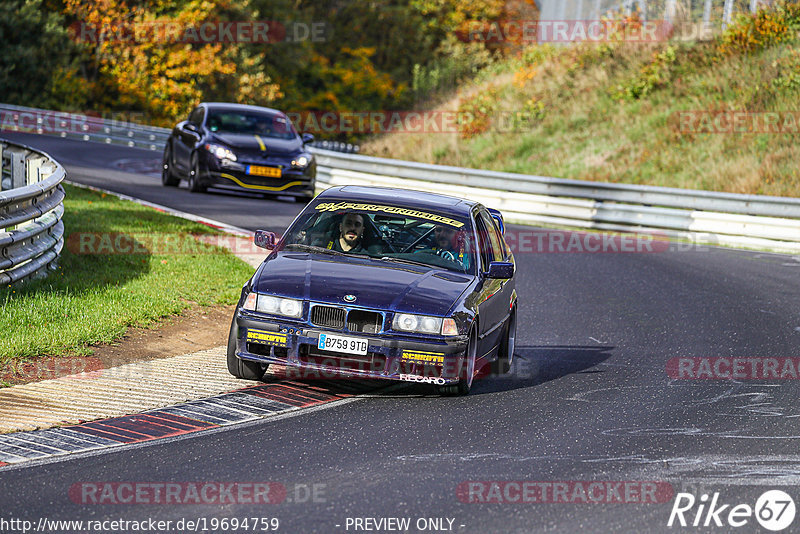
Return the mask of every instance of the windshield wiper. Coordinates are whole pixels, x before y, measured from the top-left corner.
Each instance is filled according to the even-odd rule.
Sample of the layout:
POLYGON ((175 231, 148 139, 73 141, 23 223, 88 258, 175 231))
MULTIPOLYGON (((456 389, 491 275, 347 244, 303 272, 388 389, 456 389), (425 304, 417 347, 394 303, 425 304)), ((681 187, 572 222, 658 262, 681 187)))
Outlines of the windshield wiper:
POLYGON ((394 257, 388 256, 384 256, 379 259, 383 261, 388 261, 416 265, 431 268, 440 268, 437 266, 426 263, 414 260, 403 258, 394 257))
POLYGON ((289 249, 328 254, 335 255, 340 255, 345 253, 334 250, 316 246, 315 246, 296 243, 292 244, 288 244, 283 248, 289 249))
POLYGON ((359 258, 372 258, 372 256, 362 254, 348 253, 316 246, 295 243, 286 245, 285 250, 290 248, 297 250, 335 255, 359 258))

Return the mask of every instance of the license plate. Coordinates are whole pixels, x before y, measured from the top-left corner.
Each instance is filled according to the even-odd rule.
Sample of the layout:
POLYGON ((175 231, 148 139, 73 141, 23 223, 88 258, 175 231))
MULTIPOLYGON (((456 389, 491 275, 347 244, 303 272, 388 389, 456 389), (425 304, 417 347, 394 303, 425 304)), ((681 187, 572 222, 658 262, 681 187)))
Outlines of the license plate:
POLYGON ((247 170, 247 174, 251 175, 269 177, 274 177, 278 178, 282 176, 282 172, 280 168, 276 167, 254 166, 248 166, 247 170))
POLYGON ((363 355, 367 354, 368 342, 364 339, 326 334, 320 334, 318 341, 318 349, 323 350, 343 353, 363 355))

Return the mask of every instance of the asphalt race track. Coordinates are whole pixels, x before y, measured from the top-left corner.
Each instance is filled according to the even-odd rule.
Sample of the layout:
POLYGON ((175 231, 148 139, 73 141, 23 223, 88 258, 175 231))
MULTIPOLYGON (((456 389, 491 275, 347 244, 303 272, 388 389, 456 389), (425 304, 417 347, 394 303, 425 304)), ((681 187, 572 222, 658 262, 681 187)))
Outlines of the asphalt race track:
MULTIPOLYGON (((96 455, 82 455, 0 471, 0 510, 22 519, 116 519, 279 518, 279 532, 364 532, 375 523, 356 523, 355 518, 410 518, 410 532, 450 531, 463 533, 540 532, 756 532, 761 528, 754 516, 737 530, 724 523, 735 504, 754 505, 766 490, 782 489, 800 504, 800 381, 789 379, 672 379, 667 364, 675 358, 800 358, 800 257, 681 244, 660 253, 517 253, 520 312, 516 362, 511 374, 480 379, 467 398, 439 398, 422 389, 402 389, 275 418, 96 455), (277 504, 86 504, 70 499, 70 487, 87 482, 278 482, 287 489, 286 500, 277 504), (571 502, 469 502, 482 499, 515 500, 516 490, 500 496, 482 491, 493 481, 565 482, 571 502), (729 505, 719 517, 723 527, 692 527, 699 503, 684 515, 690 526, 666 527, 678 492, 711 496, 718 492, 718 506, 729 505), (661 483, 658 502, 645 502, 623 491, 615 502, 584 503, 571 492, 581 482, 641 489, 643 483, 661 483), (419 518, 444 518, 443 523, 420 523, 427 531, 415 528, 419 518)), ((301 206, 291 202, 222 194, 196 194, 162 187, 158 175, 158 153, 54 138, 2 134, 46 151, 65 165, 70 180, 113 190, 242 227, 282 230, 301 206)), ((799 517, 788 531, 800 529, 799 517)), ((207 531, 234 532, 220 527, 207 531)))

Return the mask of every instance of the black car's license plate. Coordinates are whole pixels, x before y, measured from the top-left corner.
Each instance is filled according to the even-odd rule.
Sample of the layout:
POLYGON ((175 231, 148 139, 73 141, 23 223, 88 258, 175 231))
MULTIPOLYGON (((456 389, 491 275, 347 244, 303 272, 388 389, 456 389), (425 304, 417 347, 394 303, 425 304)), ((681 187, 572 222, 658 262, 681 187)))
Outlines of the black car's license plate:
POLYGON ((272 177, 276 177, 278 178, 282 176, 282 172, 280 168, 276 167, 257 166, 253 165, 247 167, 247 174, 257 176, 272 177))

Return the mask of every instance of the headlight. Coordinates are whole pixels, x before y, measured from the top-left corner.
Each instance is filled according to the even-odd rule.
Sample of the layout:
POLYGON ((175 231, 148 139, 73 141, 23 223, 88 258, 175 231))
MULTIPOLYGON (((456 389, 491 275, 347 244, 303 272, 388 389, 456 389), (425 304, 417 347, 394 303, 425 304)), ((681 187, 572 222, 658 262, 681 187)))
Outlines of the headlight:
POLYGON ((260 294, 250 293, 246 299, 243 308, 247 310, 256 311, 276 315, 281 315, 294 318, 299 318, 302 314, 302 302, 298 300, 283 298, 260 294))
POLYGON ((395 314, 393 321, 393 329, 399 331, 447 335, 457 335, 457 331, 454 320, 449 318, 445 319, 438 317, 416 315, 399 313, 401 314, 395 314))
POLYGON ((302 168, 300 169, 307 167, 310 163, 312 158, 313 157, 309 154, 304 153, 294 158, 292 162, 292 166, 298 168, 302 168))
POLYGON ((217 158, 221 160, 223 159, 227 159, 232 161, 236 161, 237 159, 236 155, 229 149, 220 145, 214 144, 206 144, 204 148, 217 158))

